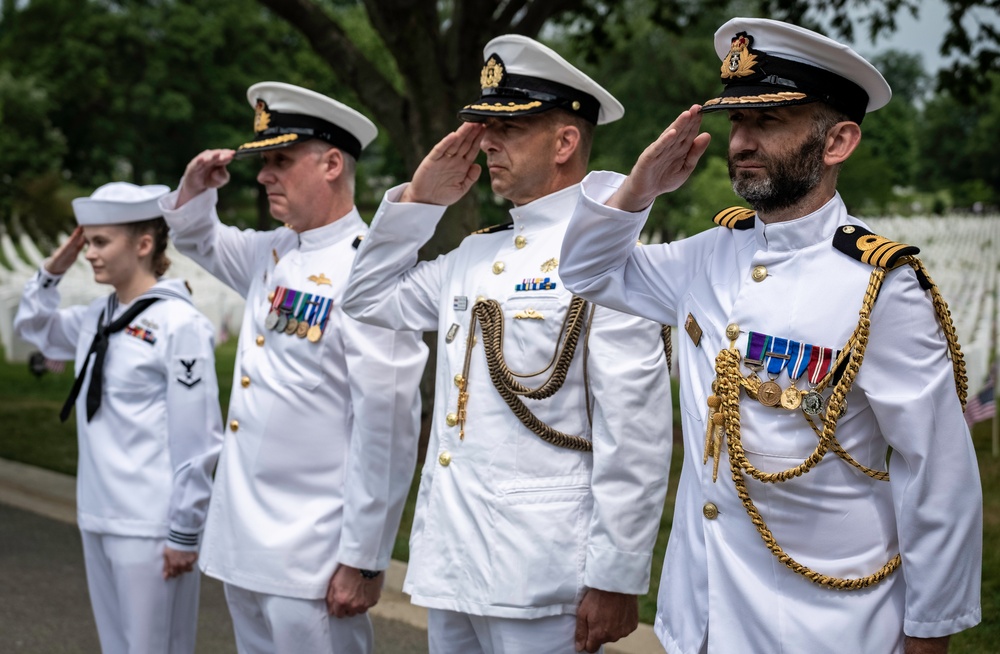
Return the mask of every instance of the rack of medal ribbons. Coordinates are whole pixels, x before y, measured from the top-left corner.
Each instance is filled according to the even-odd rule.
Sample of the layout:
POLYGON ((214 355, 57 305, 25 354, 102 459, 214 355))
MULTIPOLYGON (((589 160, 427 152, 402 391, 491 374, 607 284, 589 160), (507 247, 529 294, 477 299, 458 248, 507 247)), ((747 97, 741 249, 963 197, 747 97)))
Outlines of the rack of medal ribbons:
MULTIPOLYGON (((743 360, 744 365, 751 370, 751 375, 747 377, 745 387, 749 396, 767 407, 779 407, 791 411, 800 409, 809 416, 817 416, 824 410, 825 398, 816 388, 828 374, 839 353, 833 349, 799 342, 758 332, 749 332, 746 354, 743 360), (789 386, 784 389, 775 381, 783 371, 787 371, 789 386), (763 373, 767 378, 766 382, 759 375, 763 373), (798 388, 799 382, 808 388, 798 388)), ((845 401, 843 410, 847 410, 845 401)))
POLYGON ((333 305, 333 299, 314 294, 278 286, 274 291, 270 310, 265 320, 265 328, 276 332, 305 339, 312 343, 317 343, 324 333, 333 305))

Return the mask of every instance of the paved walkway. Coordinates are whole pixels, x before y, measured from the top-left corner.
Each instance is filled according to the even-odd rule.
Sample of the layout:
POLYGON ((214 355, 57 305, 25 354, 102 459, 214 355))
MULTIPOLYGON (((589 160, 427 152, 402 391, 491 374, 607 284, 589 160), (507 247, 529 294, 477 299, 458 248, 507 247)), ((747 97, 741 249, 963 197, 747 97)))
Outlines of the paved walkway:
MULTIPOLYGON (((88 600, 79 533, 75 525, 75 478, 9 461, 0 459, 0 652, 15 654, 92 654, 100 650, 88 600)), ((412 605, 401 591, 406 564, 394 561, 388 573, 382 599, 371 611, 375 627, 377 654, 426 654, 426 610, 412 605)), ((235 650, 229 617, 220 582, 202 576, 197 653, 202 654, 234 654, 235 650)), ((638 631, 613 646, 605 647, 607 654, 662 654, 663 650, 648 625, 641 625, 638 631)))

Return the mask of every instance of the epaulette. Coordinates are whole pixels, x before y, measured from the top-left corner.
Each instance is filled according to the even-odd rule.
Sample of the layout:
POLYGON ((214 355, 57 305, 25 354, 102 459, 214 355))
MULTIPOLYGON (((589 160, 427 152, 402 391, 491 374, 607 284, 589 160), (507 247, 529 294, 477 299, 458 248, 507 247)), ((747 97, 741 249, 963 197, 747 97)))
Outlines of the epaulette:
POLYGON ((919 254, 919 248, 889 240, 857 225, 846 225, 838 228, 833 238, 833 245, 836 249, 849 256, 874 267, 882 267, 890 270, 905 262, 900 260, 904 257, 919 254))
POLYGON ((513 221, 510 222, 486 227, 482 229, 472 232, 470 235, 490 234, 511 229, 513 229, 513 221))
POLYGON ((727 228, 741 230, 751 229, 754 225, 756 213, 754 210, 743 207, 735 206, 720 211, 712 220, 717 224, 727 228))
POLYGON ((364 238, 364 234, 361 234, 356 237, 352 244, 353 249, 358 249, 364 238))

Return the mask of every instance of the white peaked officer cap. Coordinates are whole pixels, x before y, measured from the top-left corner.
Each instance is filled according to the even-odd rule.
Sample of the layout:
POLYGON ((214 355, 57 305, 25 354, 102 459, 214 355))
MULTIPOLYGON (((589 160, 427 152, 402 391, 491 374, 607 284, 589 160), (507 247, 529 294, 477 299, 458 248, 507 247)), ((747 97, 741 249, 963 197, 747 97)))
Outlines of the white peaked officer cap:
POLYGON ((290 146, 313 138, 323 140, 358 159, 363 149, 374 140, 378 132, 376 126, 362 114, 333 99, 308 89, 280 82, 261 82, 251 86, 247 91, 247 100, 255 112, 253 128, 255 135, 253 140, 240 146, 235 153, 237 157, 290 146))
POLYGON ((875 67, 847 46, 817 33, 791 24, 768 19, 734 18, 723 25, 715 34, 715 50, 722 60, 721 77, 725 88, 721 96, 705 102, 701 111, 741 108, 762 108, 818 102, 824 102, 847 115, 854 122, 861 123, 865 114, 885 106, 891 98, 891 88, 875 67))
POLYGON ((522 35, 504 35, 492 39, 484 48, 484 65, 480 79, 482 90, 480 99, 459 111, 460 119, 471 122, 480 122, 490 117, 512 117, 539 113, 557 108, 582 117, 594 124, 606 124, 621 118, 625 109, 610 93, 547 46, 522 35))
POLYGON ((112 182, 99 187, 89 197, 77 198, 71 202, 78 224, 84 226, 121 224, 139 222, 163 216, 158 204, 158 199, 170 192, 170 187, 165 185, 151 185, 139 186, 125 182, 112 182))

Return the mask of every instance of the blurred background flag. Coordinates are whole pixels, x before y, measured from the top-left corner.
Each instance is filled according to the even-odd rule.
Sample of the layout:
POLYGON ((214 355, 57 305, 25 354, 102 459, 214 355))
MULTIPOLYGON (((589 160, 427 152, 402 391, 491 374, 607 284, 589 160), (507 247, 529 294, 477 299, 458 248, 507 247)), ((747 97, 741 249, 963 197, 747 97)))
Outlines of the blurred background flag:
POLYGON ((970 428, 977 423, 995 417, 996 407, 995 397, 997 370, 996 362, 992 368, 989 380, 985 387, 978 393, 968 400, 965 413, 965 418, 970 428))

